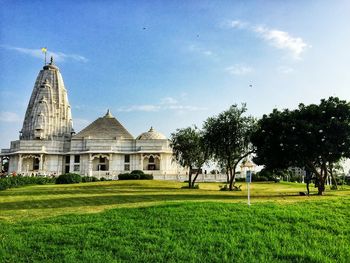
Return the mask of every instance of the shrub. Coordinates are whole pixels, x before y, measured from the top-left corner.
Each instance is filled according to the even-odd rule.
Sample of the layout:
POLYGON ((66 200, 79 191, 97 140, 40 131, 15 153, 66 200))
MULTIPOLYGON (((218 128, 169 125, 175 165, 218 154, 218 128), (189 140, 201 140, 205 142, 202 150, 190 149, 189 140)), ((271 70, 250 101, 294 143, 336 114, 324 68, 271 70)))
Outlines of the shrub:
POLYGON ((63 174, 57 177, 56 182, 56 184, 69 184, 80 183, 82 181, 82 177, 78 174, 70 173, 65 173, 67 174, 63 174))
POLYGON ((0 190, 4 190, 10 188, 33 184, 39 184, 41 185, 51 183, 55 183, 55 178, 46 177, 40 176, 27 176, 17 175, 19 176, 12 175, 14 176, 10 176, 2 177, 0 179, 0 190))
POLYGON ((226 185, 219 185, 220 189, 220 191, 229 191, 229 187, 225 184, 226 185))
MULTIPOLYGON (((229 185, 224 184, 226 185, 219 185, 220 189, 220 191, 230 191, 229 187, 227 186, 229 185)), ((232 191, 242 191, 241 187, 243 186, 241 185, 238 186, 234 185, 233 184, 232 191)))
POLYGON ((99 181, 96 177, 90 176, 82 176, 82 182, 94 182, 99 181))
POLYGON ((247 180, 244 178, 235 178, 235 182, 244 182, 247 180))
POLYGON ((130 173, 119 174, 118 177, 119 180, 153 180, 153 175, 151 174, 145 174, 143 171, 139 170, 135 170, 130 173))
POLYGON ((154 179, 152 174, 144 174, 144 175, 140 177, 140 179, 145 180, 153 180, 154 179))
POLYGON ((134 170, 129 174, 138 174, 142 175, 145 173, 141 170, 134 170))

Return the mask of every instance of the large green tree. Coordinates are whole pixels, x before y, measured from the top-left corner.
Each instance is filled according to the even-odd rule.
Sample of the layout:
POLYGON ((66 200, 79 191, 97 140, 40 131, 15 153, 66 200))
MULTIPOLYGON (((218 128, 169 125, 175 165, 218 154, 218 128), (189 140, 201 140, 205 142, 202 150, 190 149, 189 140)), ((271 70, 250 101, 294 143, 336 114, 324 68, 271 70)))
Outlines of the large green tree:
POLYGON ((313 172, 316 176, 318 183, 318 194, 322 195, 325 189, 325 182, 330 170, 342 157, 350 157, 350 104, 347 102, 338 98, 330 97, 331 98, 321 100, 319 105, 314 104, 308 105, 300 104, 298 109, 291 111, 289 110, 279 111, 275 109, 270 115, 264 115, 258 123, 258 128, 254 133, 252 137, 252 141, 256 148, 256 154, 255 163, 265 166, 270 169, 281 169, 293 166, 301 167, 313 172))
POLYGON ((233 185, 235 181, 235 172, 239 162, 253 152, 252 146, 250 143, 250 136, 253 129, 254 129, 255 119, 250 116, 244 116, 247 109, 245 103, 241 107, 233 105, 227 110, 216 116, 208 118, 205 122, 203 128, 204 135, 203 136, 206 148, 206 150, 211 157, 219 163, 224 164, 229 177, 229 189, 233 191, 233 185))
POLYGON ((207 160, 206 155, 204 150, 202 134, 197 127, 188 127, 181 129, 177 129, 176 132, 171 134, 171 146, 173 150, 173 155, 178 162, 184 167, 186 167, 189 169, 188 173, 189 179, 188 177, 189 188, 194 188, 196 180, 203 165, 207 160), (195 171, 195 175, 192 180, 193 171, 195 171))

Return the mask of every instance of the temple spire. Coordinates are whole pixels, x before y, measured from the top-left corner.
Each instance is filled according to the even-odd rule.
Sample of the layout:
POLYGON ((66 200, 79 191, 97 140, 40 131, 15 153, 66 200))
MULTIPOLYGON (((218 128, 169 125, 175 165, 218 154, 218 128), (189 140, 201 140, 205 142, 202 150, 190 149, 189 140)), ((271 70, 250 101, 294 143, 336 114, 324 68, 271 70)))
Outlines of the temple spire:
POLYGON ((71 137, 72 127, 72 122, 71 109, 69 104, 67 91, 64 85, 63 79, 57 66, 53 65, 53 58, 51 58, 51 62, 43 67, 43 70, 40 71, 36 80, 27 109, 23 124, 22 130, 21 139, 28 140, 38 139, 45 140, 56 138, 62 139, 71 137))
POLYGON ((106 114, 105 115, 106 118, 113 118, 113 116, 110 110, 111 109, 108 109, 106 114))

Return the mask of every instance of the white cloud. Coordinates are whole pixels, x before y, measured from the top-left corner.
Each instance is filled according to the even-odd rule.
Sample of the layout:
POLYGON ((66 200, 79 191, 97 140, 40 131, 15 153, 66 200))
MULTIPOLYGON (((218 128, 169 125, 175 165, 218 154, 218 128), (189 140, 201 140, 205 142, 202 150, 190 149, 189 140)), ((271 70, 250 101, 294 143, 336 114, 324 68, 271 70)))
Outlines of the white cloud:
POLYGON ((236 29, 241 29, 248 30, 255 33, 259 37, 261 38, 275 48, 288 51, 291 55, 293 59, 301 59, 302 52, 303 54, 307 48, 312 46, 308 44, 300 37, 296 37, 285 31, 269 28, 265 26, 261 25, 252 25, 247 22, 243 22, 239 20, 232 20, 234 21, 229 21, 224 24, 227 25, 231 28, 236 29))
POLYGON ((190 44, 192 45, 189 45, 187 49, 191 52, 196 53, 198 53, 205 56, 209 57, 214 55, 214 53, 210 50, 204 48, 194 44, 190 44))
POLYGON ((293 58, 298 59, 300 59, 302 54, 309 45, 305 43, 303 39, 299 37, 295 37, 291 36, 288 32, 283 31, 274 29, 270 29, 266 27, 262 26, 258 26, 253 30, 257 33, 266 41, 271 45, 279 49, 283 49, 287 50, 291 53, 293 58))
POLYGON ((0 121, 3 122, 10 122, 12 123, 17 122, 21 122, 22 120, 18 114, 14 112, 1 111, 0 114, 0 121))
POLYGON ((243 29, 247 27, 249 25, 245 22, 243 22, 239 20, 234 20, 232 21, 228 21, 224 24, 227 26, 233 28, 243 29))
POLYGON ((198 111, 205 110, 208 108, 202 107, 193 106, 187 105, 171 105, 163 108, 166 110, 173 110, 190 111, 198 111))
POLYGON ((147 105, 134 105, 127 107, 122 107, 117 110, 120 112, 134 112, 138 111, 147 112, 171 111, 181 112, 190 111, 195 111, 206 110, 206 108, 189 105, 184 105, 180 104, 178 100, 174 98, 170 97, 165 97, 159 100, 161 101, 157 104, 151 105, 153 104, 147 105))
POLYGON ((147 112, 154 112, 159 111, 161 107, 157 105, 131 105, 133 106, 126 107, 122 107, 117 110, 117 111, 122 112, 132 112, 136 111, 147 112))
POLYGON ((246 75, 253 72, 254 71, 251 67, 240 64, 235 64, 237 65, 230 66, 224 69, 230 74, 233 75, 246 75))
MULTIPOLYGON (((89 60, 83 56, 76 54, 68 54, 61 52, 56 52, 48 50, 47 55, 48 59, 52 56, 53 56, 55 61, 60 62, 66 61, 68 60, 72 60, 80 62, 86 62, 89 60)), ((44 58, 44 55, 40 48, 36 49, 32 49, 19 47, 15 47, 11 46, 1 45, 0 47, 5 48, 3 49, 13 50, 23 54, 42 59, 44 58)))
POLYGON ((171 97, 165 97, 161 99, 160 104, 177 104, 178 102, 177 100, 171 97))
POLYGON ((277 71, 284 74, 289 74, 294 72, 294 68, 289 67, 285 66, 280 66, 282 67, 279 67, 278 66, 277 71))

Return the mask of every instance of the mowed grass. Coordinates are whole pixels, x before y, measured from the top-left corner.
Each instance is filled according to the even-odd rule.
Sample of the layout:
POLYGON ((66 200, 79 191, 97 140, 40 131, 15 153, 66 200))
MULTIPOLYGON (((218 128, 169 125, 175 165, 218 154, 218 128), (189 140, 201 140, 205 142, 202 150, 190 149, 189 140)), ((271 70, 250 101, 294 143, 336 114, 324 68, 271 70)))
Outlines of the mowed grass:
POLYGON ((252 204, 249 208, 246 204, 246 187, 242 182, 242 192, 220 192, 217 183, 200 183, 200 190, 181 189, 184 183, 157 181, 116 181, 71 185, 57 185, 31 186, 7 190, 0 193, 0 262, 349 262, 350 256, 350 187, 337 191, 327 191, 325 196, 298 196, 299 191, 305 191, 303 184, 285 183, 252 183, 252 204))

